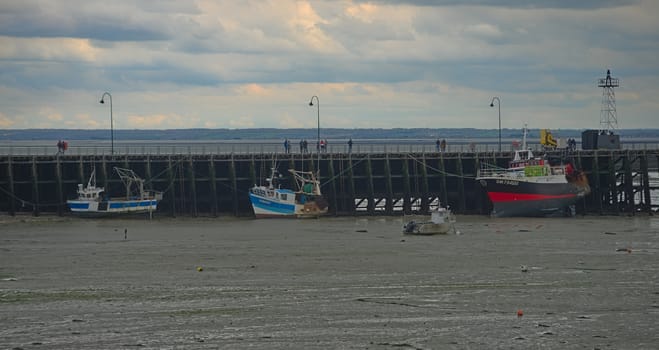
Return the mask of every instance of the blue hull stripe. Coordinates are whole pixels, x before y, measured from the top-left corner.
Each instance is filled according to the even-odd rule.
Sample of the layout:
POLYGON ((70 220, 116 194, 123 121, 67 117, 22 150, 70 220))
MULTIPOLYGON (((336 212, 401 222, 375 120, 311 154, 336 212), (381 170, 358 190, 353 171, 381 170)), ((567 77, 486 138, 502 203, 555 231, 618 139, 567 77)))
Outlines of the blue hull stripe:
POLYGON ((105 210, 90 210, 90 203, 85 201, 67 201, 69 207, 72 211, 81 212, 118 212, 140 210, 147 210, 151 207, 151 210, 155 210, 157 206, 157 200, 136 200, 132 201, 116 201, 104 202, 108 204, 105 210))
POLYGON ((69 202, 69 205, 70 209, 75 209, 80 210, 85 209, 85 210, 89 208, 89 203, 81 202, 69 202))

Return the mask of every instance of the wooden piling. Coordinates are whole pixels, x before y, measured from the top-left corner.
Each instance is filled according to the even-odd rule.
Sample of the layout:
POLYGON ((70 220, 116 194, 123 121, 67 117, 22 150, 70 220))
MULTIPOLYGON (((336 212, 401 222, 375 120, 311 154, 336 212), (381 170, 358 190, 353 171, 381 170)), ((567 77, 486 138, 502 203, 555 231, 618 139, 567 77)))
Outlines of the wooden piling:
POLYGON ((32 195, 33 215, 38 217, 40 213, 39 203, 40 203, 39 189, 38 184, 39 186, 39 181, 37 163, 36 156, 32 156, 32 168, 31 166, 32 173, 32 185, 33 197, 32 195))
POLYGON ((430 198, 428 178, 426 158, 425 153, 422 154, 421 169, 421 209, 420 207, 422 213, 428 213, 429 211, 430 198))
POLYGON ((354 178, 353 165, 352 154, 350 154, 348 160, 348 199, 349 211, 353 216, 356 212, 355 203, 356 195, 354 178))
POLYGON ((439 159, 438 163, 440 172, 440 196, 442 205, 444 206, 448 205, 448 197, 447 186, 444 153, 440 153, 439 159))
MULTIPOLYGON (((218 201, 217 190, 216 177, 214 156, 211 153, 209 163, 209 170, 211 197, 211 212, 213 216, 218 216, 218 201)), ((256 179, 255 172, 251 174, 252 183, 256 184, 256 179)), ((254 172, 254 158, 252 157, 251 161, 251 165, 250 169, 254 172)))
POLYGON ((196 184, 196 180, 193 161, 191 154, 188 157, 188 173, 189 183, 191 195, 191 213, 193 217, 198 217, 197 207, 196 184))
POLYGON ((645 150, 640 157, 641 186, 642 190, 642 210, 650 214, 652 213, 651 190, 650 191, 649 174, 647 152, 645 150))
POLYGON ((411 190, 410 177, 409 172, 408 157, 402 157, 401 162, 402 160, 403 190, 403 214, 407 215, 411 214, 411 194, 412 196, 411 190))
POLYGON ((237 217, 239 213, 238 206, 238 192, 236 174, 236 170, 234 158, 234 155, 232 154, 229 161, 229 178, 231 186, 231 190, 233 205, 233 214, 237 217))
POLYGON ((385 214, 389 215, 393 214, 394 203, 393 188, 392 184, 391 167, 390 162, 389 155, 388 152, 385 156, 385 161, 384 168, 386 183, 385 182, 386 191, 386 195, 385 214))
MULTIPOLYGON (((174 183, 175 185, 175 174, 173 168, 172 159, 170 155, 168 158, 168 166, 167 170, 168 182, 168 187, 167 191, 169 192, 170 208, 170 214, 172 217, 176 217, 176 193, 174 183)), ((178 167, 178 162, 177 165, 178 167)))
POLYGON ((63 208, 64 198, 63 191, 62 172, 61 163, 59 155, 56 158, 55 176, 56 182, 56 190, 57 202, 56 209, 58 217, 63 215, 63 208))
POLYGON ((330 153, 328 163, 328 168, 330 179, 331 198, 332 202, 330 206, 329 210, 331 214, 336 215, 337 207, 338 207, 337 194, 336 177, 334 167, 334 163, 332 155, 330 153))
POLYGON ((463 212, 466 210, 465 185, 464 184, 463 167, 461 154, 458 154, 457 160, 458 180, 458 206, 460 211, 463 212))
POLYGON ((631 161, 629 152, 626 152, 623 156, 624 181, 623 186, 624 186, 625 200, 625 211, 629 214, 634 214, 635 210, 634 199, 634 195, 633 178, 631 166, 631 161))
POLYGON ((367 211, 370 215, 375 213, 374 185, 373 182, 372 167, 370 155, 367 154, 366 165, 367 189, 367 196, 368 200, 367 211))
POLYGON ((14 190, 14 177, 13 172, 12 157, 8 157, 7 171, 8 181, 8 189, 9 215, 15 216, 16 210, 16 196, 14 190))

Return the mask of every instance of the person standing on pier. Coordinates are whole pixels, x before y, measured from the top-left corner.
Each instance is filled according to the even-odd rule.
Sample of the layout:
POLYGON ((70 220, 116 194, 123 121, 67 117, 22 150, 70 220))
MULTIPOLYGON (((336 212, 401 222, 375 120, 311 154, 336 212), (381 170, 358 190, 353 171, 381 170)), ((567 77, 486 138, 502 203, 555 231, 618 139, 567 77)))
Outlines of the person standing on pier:
POLYGON ((350 154, 352 151, 353 141, 351 137, 348 142, 348 150, 350 154))
POLYGON ((440 150, 440 141, 438 138, 435 143, 436 147, 436 152, 439 152, 440 150))
POLYGON ((285 153, 288 154, 289 152, 290 143, 288 139, 286 138, 283 145, 284 145, 285 153))
POLYGON ((440 148, 442 153, 444 153, 446 150, 446 146, 447 146, 445 138, 444 140, 443 138, 440 144, 440 148))

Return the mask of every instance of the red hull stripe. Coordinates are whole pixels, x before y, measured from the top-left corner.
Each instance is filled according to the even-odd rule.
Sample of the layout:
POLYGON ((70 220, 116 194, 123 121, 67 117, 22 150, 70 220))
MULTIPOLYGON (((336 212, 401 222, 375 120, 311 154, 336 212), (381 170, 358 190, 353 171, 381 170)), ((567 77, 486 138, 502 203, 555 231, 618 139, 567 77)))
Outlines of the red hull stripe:
POLYGON ((547 200, 556 199, 571 198, 576 196, 576 194, 566 194, 556 195, 536 194, 513 193, 503 192, 488 192, 488 195, 492 202, 498 202, 521 201, 530 201, 547 200))

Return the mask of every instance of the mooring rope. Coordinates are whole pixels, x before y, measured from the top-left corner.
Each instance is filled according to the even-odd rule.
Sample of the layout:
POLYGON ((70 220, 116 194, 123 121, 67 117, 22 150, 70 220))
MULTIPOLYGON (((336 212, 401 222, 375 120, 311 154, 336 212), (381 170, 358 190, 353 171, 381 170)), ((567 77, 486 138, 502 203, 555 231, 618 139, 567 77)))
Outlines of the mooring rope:
POLYGON ((477 177, 472 176, 462 175, 450 173, 436 168, 429 165, 425 162, 418 159, 410 154, 406 155, 416 162, 417 162, 423 165, 428 169, 432 170, 438 173, 442 174, 446 176, 453 177, 470 179, 474 179, 477 177))

